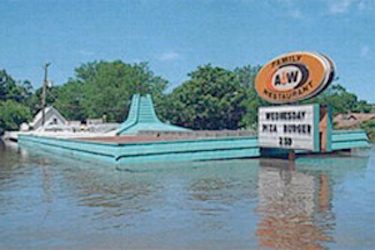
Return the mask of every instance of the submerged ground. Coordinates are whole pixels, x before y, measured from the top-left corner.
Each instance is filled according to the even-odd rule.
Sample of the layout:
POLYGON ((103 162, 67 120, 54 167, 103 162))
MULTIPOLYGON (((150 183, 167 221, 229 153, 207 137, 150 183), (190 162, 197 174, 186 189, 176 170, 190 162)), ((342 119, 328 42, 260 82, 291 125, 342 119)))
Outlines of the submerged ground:
POLYGON ((307 249, 375 249, 375 187, 375 148, 348 156, 336 155, 303 157, 298 159, 294 171, 283 162, 257 159, 213 162, 153 164, 141 167, 139 172, 118 171, 114 166, 89 163, 48 155, 37 151, 29 152, 0 146, 0 249, 119 249, 203 249, 307 249))

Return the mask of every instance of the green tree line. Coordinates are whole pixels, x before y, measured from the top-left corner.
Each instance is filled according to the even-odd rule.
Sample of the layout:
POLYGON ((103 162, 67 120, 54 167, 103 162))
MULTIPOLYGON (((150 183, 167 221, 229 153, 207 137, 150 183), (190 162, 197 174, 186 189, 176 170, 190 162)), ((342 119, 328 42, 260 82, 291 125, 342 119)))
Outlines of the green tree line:
MULTIPOLYGON (((213 130, 246 128, 255 130, 257 122, 257 110, 259 106, 268 105, 258 97, 253 86, 255 77, 261 66, 246 65, 231 70, 209 64, 200 66, 188 74, 188 79, 167 94, 168 81, 150 70, 147 63, 129 64, 119 60, 114 62, 96 61, 83 64, 75 69, 75 75, 62 85, 47 88, 47 105, 52 105, 56 108, 69 120, 82 120, 88 118, 100 118, 105 114, 109 122, 121 122, 126 118, 132 95, 136 93, 152 93, 158 115, 163 120, 178 125, 198 130, 208 129, 213 130)), ((34 91, 30 81, 17 82, 3 69, 0 73, 0 132, 6 130, 17 130, 20 123, 30 121, 35 114, 41 109, 41 88, 34 91)), ((369 104, 365 101, 359 100, 355 94, 349 92, 339 84, 333 84, 324 93, 313 99, 304 102, 316 102, 331 108, 333 114, 351 112, 374 112, 374 106, 369 104)))
POLYGON ((32 113, 28 101, 33 94, 32 91, 32 86, 30 81, 17 82, 4 70, 0 70, 0 135, 7 130, 18 130, 19 125, 23 122, 29 121, 32 117, 32 113))

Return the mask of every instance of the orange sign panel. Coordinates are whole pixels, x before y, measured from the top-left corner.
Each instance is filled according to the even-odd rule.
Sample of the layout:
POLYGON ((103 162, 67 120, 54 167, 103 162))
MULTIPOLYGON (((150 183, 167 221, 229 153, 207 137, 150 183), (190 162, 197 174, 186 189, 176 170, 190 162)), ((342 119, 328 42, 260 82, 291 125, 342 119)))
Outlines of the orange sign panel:
POLYGON ((290 103, 312 98, 324 90, 332 82, 334 75, 334 65, 331 59, 324 55, 311 52, 294 52, 292 53, 282 55, 274 59, 262 67, 255 80, 255 88, 262 99, 272 103, 290 103))

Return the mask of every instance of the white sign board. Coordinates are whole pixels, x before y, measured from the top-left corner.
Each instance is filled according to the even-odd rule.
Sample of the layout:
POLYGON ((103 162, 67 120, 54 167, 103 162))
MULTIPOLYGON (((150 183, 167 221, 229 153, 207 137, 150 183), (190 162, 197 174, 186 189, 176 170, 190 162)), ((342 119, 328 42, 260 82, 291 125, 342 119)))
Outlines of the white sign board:
POLYGON ((258 138, 260 147, 294 149, 303 149, 317 151, 319 147, 319 132, 318 128, 319 120, 319 105, 313 105, 287 106, 261 107, 260 106, 258 114, 258 138))

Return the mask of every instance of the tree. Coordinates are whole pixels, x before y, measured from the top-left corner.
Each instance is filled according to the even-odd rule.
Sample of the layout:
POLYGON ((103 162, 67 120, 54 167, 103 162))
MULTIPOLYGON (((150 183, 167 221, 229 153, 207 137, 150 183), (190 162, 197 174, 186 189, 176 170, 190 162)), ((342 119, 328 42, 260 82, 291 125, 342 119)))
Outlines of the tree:
POLYGON ((367 113, 371 112, 372 106, 365 101, 358 101, 358 97, 353 93, 347 92, 346 88, 339 84, 332 84, 327 90, 320 94, 316 97, 312 99, 307 101, 303 101, 302 103, 318 103, 331 109, 333 116, 339 113, 356 112, 362 112, 367 113))
POLYGON ((240 124, 241 126, 256 129, 256 125, 258 121, 258 108, 261 106, 269 105, 259 97, 256 92, 254 87, 256 74, 260 71, 261 66, 257 66, 245 65, 245 66, 238 68, 234 70, 241 85, 241 86, 245 87, 246 91, 246 99, 243 100, 242 104, 245 108, 245 112, 241 119, 240 124))
POLYGON ((20 84, 17 84, 15 80, 4 70, 0 70, 0 101, 10 100, 8 99, 14 100, 18 102, 22 102, 31 95, 32 88, 31 83, 27 80, 20 84))
POLYGON ((58 90, 58 97, 54 104, 55 108, 68 120, 76 120, 80 121, 86 118, 85 110, 82 103, 85 97, 84 88, 83 83, 70 80, 65 84, 58 90))
POLYGON ((238 78, 241 85, 247 88, 252 88, 253 90, 254 86, 255 78, 257 74, 261 68, 261 66, 257 66, 245 65, 246 66, 236 68, 234 71, 237 75, 238 78))
POLYGON ((72 112, 73 108, 79 115, 79 117, 85 116, 88 118, 96 118, 101 117, 105 114, 108 120, 120 122, 124 120, 127 114, 132 95, 136 93, 144 94, 150 93, 157 97, 160 96, 167 86, 168 82, 159 76, 155 76, 153 72, 149 69, 147 63, 133 64, 127 64, 121 61, 107 62, 102 61, 100 62, 94 62, 85 64, 76 69, 76 78, 71 80, 61 88, 61 95, 56 105, 61 109, 63 114, 67 108, 66 113, 72 112))
POLYGON ((257 129, 258 117, 258 111, 259 107, 263 106, 267 106, 271 105, 269 104, 260 98, 257 94, 254 88, 247 88, 246 91, 246 99, 243 100, 242 104, 245 108, 245 112, 241 119, 240 125, 247 128, 253 129, 257 129))
MULTIPOLYGON (((43 88, 41 87, 35 91, 35 93, 28 97, 25 101, 25 105, 29 107, 31 111, 32 114, 35 115, 42 109, 42 94, 43 88)), ((46 87, 46 106, 54 106, 56 101, 59 99, 60 93, 62 86, 54 86, 50 87, 46 87)))
POLYGON ((239 128, 239 122, 246 109, 240 104, 245 97, 245 89, 241 86, 236 74, 228 70, 218 67, 213 67, 209 64, 201 67, 189 74, 190 79, 174 90, 168 100, 169 107, 166 118, 173 123, 194 129, 202 130, 203 129, 215 130, 224 129, 235 129, 239 128))
POLYGON ((373 108, 373 106, 369 104, 365 101, 363 100, 359 100, 361 101, 358 101, 352 111, 354 112, 365 113, 371 113, 373 108))
POLYGON ((3 131, 10 130, 18 130, 20 124, 24 122, 26 122, 32 118, 31 113, 29 108, 13 100, 8 100, 6 101, 0 101, 0 133, 1 135, 3 131))
POLYGON ((370 141, 375 142, 375 120, 373 119, 366 121, 361 124, 361 128, 364 129, 369 137, 370 141))
POLYGON ((26 100, 29 98, 32 93, 32 87, 31 83, 27 80, 18 84, 5 70, 0 70, 0 134, 7 130, 17 130, 22 122, 25 122, 32 117, 31 116, 30 109, 24 105, 26 100))

